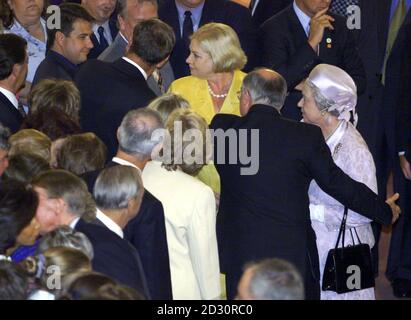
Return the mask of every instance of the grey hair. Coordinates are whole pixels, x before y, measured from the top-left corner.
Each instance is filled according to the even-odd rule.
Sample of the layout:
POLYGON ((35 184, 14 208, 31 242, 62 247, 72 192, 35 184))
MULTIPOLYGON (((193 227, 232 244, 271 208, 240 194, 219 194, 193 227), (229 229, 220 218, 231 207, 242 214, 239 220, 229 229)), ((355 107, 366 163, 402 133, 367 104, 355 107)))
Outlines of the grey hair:
POLYGON ((93 194, 98 208, 103 209, 112 209, 114 210, 127 208, 129 200, 140 197, 144 191, 144 189, 140 174, 136 168, 129 166, 117 165, 119 166, 110 167, 103 170, 99 175, 95 183, 93 194))
POLYGON ((258 71, 262 69, 257 69, 247 74, 245 78, 243 79, 242 90, 248 90, 254 104, 259 103, 268 105, 273 107, 280 111, 284 104, 287 92, 287 85, 285 79, 280 75, 267 79, 261 75, 258 71))
POLYGON ((139 109, 129 111, 124 117, 118 130, 118 135, 119 149, 126 153, 137 157, 142 160, 149 160, 152 152, 156 145, 158 145, 160 141, 153 134, 156 130, 165 128, 160 114, 157 111, 146 108, 141 108, 139 109))
POLYGON ((249 266, 249 267, 253 268, 249 286, 249 293, 257 300, 300 300, 304 299, 304 287, 302 277, 295 267, 290 263, 284 260, 273 258, 275 259, 267 259, 249 266))
MULTIPOLYGON (((117 11, 119 15, 124 18, 126 16, 127 12, 126 10, 127 6, 127 2, 131 0, 117 0, 117 4, 116 13, 117 11)), ((158 7, 158 1, 156 0, 138 0, 136 1, 140 4, 143 4, 144 2, 148 2, 152 4, 156 7, 158 7)))
POLYGON ((308 79, 306 79, 306 83, 311 90, 316 106, 317 107, 319 111, 326 111, 330 113, 332 115, 338 117, 339 115, 338 111, 334 110, 330 111, 327 110, 334 105, 335 105, 335 101, 331 99, 326 98, 321 92, 319 88, 311 81, 308 79))
POLYGON ((93 247, 90 241, 85 234, 82 233, 73 229, 69 226, 60 226, 54 230, 49 232, 43 236, 40 240, 38 248, 36 253, 43 253, 51 248, 58 247, 67 247, 77 249, 81 251, 86 254, 89 259, 92 260, 94 255, 93 247))
POLYGON ((9 138, 11 134, 10 130, 7 127, 3 126, 0 122, 0 149, 7 150, 11 149, 10 148, 9 138))

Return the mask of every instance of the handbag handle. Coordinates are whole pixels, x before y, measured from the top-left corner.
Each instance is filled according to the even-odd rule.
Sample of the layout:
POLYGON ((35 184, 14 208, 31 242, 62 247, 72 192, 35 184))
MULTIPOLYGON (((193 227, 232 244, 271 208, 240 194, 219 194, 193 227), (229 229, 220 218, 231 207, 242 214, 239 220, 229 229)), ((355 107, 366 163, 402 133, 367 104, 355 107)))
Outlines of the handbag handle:
POLYGON ((340 227, 339 232, 336 243, 335 247, 335 251, 337 248, 341 238, 342 236, 342 251, 344 248, 345 236, 346 222, 348 214, 348 209, 345 205, 344 210, 344 212, 340 227))

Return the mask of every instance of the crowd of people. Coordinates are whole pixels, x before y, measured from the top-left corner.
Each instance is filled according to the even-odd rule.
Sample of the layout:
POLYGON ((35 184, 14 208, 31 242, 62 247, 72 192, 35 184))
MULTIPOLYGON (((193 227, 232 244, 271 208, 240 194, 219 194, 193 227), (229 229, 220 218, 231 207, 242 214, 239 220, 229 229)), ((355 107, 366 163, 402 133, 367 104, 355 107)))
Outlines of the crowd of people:
POLYGON ((378 243, 381 226, 394 226, 387 274, 397 297, 411 297, 410 258, 411 171, 409 163, 411 98, 407 80, 411 78, 411 51, 408 44, 411 34, 411 0, 380 0, 377 5, 371 0, 251 0, 249 8, 232 0, 101 0, 58 1, 58 11, 47 11, 46 0, 0 0, 0 245, 0 299, 68 300, 173 300, 261 299, 266 300, 375 299, 374 287, 363 287, 342 294, 322 286, 328 252, 338 245, 340 226, 344 224, 349 245, 367 244, 373 257, 373 273, 378 274, 378 243))

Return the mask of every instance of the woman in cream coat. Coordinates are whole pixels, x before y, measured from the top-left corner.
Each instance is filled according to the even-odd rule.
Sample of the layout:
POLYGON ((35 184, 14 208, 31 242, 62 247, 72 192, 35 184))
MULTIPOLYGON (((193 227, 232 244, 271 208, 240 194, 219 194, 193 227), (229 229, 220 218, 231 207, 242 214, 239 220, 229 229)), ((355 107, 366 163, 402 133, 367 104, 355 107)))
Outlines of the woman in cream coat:
POLYGON ((199 163, 188 164, 187 157, 182 157, 182 163, 177 160, 189 142, 181 141, 182 137, 174 136, 174 123, 180 122, 182 126, 182 136, 188 129, 197 129, 204 139, 207 125, 203 119, 193 112, 188 110, 177 110, 170 115, 166 124, 171 136, 169 143, 165 142, 164 149, 170 150, 171 159, 166 159, 164 151, 162 162, 154 160, 146 164, 142 175, 145 188, 161 201, 164 208, 170 264, 173 299, 215 299, 220 297, 219 266, 218 253, 216 235, 216 211, 214 195, 211 189, 206 185, 192 176, 205 164, 206 151, 206 140, 200 141, 199 149, 203 150, 202 156, 199 163), (181 143, 182 147, 176 152, 174 146, 181 143))

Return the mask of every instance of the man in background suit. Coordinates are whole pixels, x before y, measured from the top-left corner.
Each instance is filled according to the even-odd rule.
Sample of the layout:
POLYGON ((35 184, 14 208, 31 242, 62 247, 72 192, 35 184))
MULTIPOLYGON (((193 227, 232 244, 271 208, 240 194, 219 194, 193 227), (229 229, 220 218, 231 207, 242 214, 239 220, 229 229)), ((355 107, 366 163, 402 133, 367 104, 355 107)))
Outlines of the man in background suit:
POLYGON ((190 72, 186 60, 189 54, 189 36, 200 27, 211 22, 217 22, 227 24, 235 30, 240 40, 241 45, 247 56, 248 60, 245 70, 251 70, 254 66, 258 65, 257 57, 258 54, 256 38, 256 32, 249 10, 240 4, 227 0, 159 0, 159 15, 160 19, 170 25, 173 29, 176 36, 176 45, 170 58, 170 62, 176 79, 190 75, 190 72))
POLYGON ((40 64, 35 73, 32 86, 44 79, 52 79, 73 80, 75 73, 78 69, 78 65, 86 61, 90 50, 94 46, 90 39, 92 32, 92 26, 93 18, 83 7, 78 4, 70 3, 64 3, 60 5, 61 29, 53 28, 47 30, 48 51, 45 59, 40 64))
POLYGON ((264 23, 260 29, 261 43, 262 65, 273 69, 283 75, 286 80, 289 91, 282 113, 286 117, 297 120, 301 120, 301 114, 296 104, 301 98, 301 83, 317 64, 324 63, 338 66, 347 72, 355 81, 357 88, 357 94, 361 95, 364 91, 366 86, 366 77, 362 63, 357 51, 353 35, 346 29, 346 22, 342 17, 327 13, 331 0, 295 0, 295 2, 284 10, 264 23))
POLYGON ((94 132, 106 145, 108 149, 107 157, 112 157, 117 150, 118 144, 116 138, 116 132, 124 116, 129 110, 146 106, 156 96, 148 86, 146 81, 156 68, 160 68, 166 63, 175 43, 175 39, 172 29, 163 22, 157 19, 151 19, 138 23, 134 29, 132 43, 125 57, 119 59, 112 63, 107 63, 97 60, 91 60, 84 64, 77 74, 75 80, 81 94, 82 106, 80 112, 80 120, 83 130, 94 132))
POLYGON ((8 157, 8 152, 10 148, 10 144, 8 140, 10 136, 10 130, 6 127, 4 127, 0 122, 0 177, 4 172, 7 168, 9 164, 8 157))
MULTIPOLYGON (((140 209, 136 217, 129 222, 124 230, 125 236, 137 249, 140 254, 142 263, 144 268, 151 297, 156 300, 172 300, 172 291, 167 239, 163 207, 160 201, 149 192, 145 190, 140 209)), ((119 148, 116 155, 106 166, 106 168, 120 165, 131 166, 140 171, 143 170, 146 164, 151 158, 151 154, 158 145, 158 142, 151 141, 152 133, 156 130, 163 128, 162 121, 158 113, 152 110, 144 108, 129 111, 123 120, 117 132, 117 136, 119 143, 119 148)), ((84 173, 82 177, 86 182, 91 193, 96 180, 101 170, 84 173)))
POLYGON ((249 8, 251 11, 252 19, 257 27, 261 26, 264 22, 281 11, 289 5, 293 0, 251 0, 249 8))
MULTIPOLYGON (((158 7, 157 0, 118 0, 117 4, 118 16, 119 32, 111 45, 103 51, 98 58, 98 59, 103 61, 112 62, 124 56, 127 50, 127 46, 132 39, 133 30, 136 24, 140 21, 158 17, 157 10, 158 7)), ((160 69, 156 69, 147 81, 148 85, 153 92, 158 96, 166 92, 169 86, 174 79, 174 75, 170 63, 168 62, 160 69)))
POLYGON ((22 113, 19 110, 18 100, 16 96, 21 89, 25 87, 25 82, 28 70, 27 42, 19 36, 12 34, 2 34, 0 37, 0 123, 7 127, 14 133, 19 130, 23 119, 22 113))
POLYGON ((92 261, 93 270, 100 272, 109 276, 120 283, 135 289, 148 298, 150 298, 143 269, 138 251, 128 243, 106 228, 91 223, 95 218, 96 207, 84 181, 71 173, 63 170, 51 170, 42 173, 35 178, 32 183, 39 197, 39 203, 36 214, 36 217, 40 225, 40 233, 43 234, 53 230, 61 225, 67 225, 76 230, 85 234, 93 246, 94 255, 92 261))
MULTIPOLYGON (((214 152, 217 158, 216 167, 221 179, 221 195, 219 211, 217 218, 217 231, 221 271, 226 274, 227 296, 233 298, 242 272, 242 268, 247 262, 274 257, 287 260, 295 265, 305 280, 306 299, 319 299, 319 266, 315 235, 310 223, 308 188, 313 178, 322 189, 354 211, 383 224, 391 223, 393 214, 396 220, 399 214, 399 209, 392 201, 397 198, 390 199, 390 206, 378 200, 376 195, 364 185, 351 179, 338 168, 333 161, 330 152, 318 127, 285 119, 280 115, 279 111, 283 105, 287 90, 284 78, 276 72, 266 69, 261 69, 249 73, 243 81, 240 100, 240 110, 242 117, 225 114, 216 114, 210 125, 211 129, 235 130, 238 136, 239 130, 247 130, 250 137, 250 129, 258 129, 259 170, 254 175, 242 175, 241 163, 232 164, 232 154, 223 156, 220 151, 227 151, 228 147, 219 145, 219 138, 214 145, 214 152)), ((246 150, 252 150, 253 139, 238 142, 246 150)))
POLYGON ((118 29, 115 21, 111 17, 115 9, 116 5, 116 0, 82 0, 81 4, 89 13, 93 17, 95 21, 92 28, 93 29, 93 33, 91 37, 94 46, 90 51, 88 55, 88 59, 93 59, 98 57, 113 41, 118 33, 118 29))

